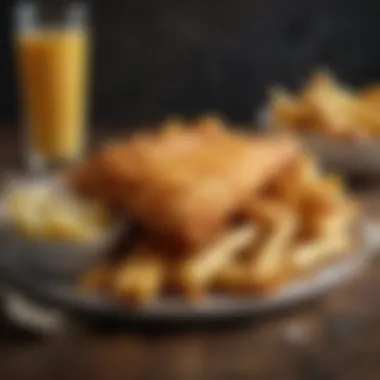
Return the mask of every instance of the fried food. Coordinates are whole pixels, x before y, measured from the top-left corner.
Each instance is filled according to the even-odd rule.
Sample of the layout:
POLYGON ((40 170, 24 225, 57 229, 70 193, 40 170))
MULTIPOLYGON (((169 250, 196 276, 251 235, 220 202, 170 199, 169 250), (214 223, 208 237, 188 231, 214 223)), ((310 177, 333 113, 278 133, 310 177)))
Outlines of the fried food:
POLYGON ((108 202, 115 205, 150 230, 164 237, 178 242, 180 246, 189 247, 189 251, 207 244, 224 229, 229 219, 244 201, 295 159, 299 153, 299 146, 292 140, 251 138, 207 128, 191 132, 186 131, 177 135, 142 138, 116 146, 109 147, 92 159, 92 163, 75 176, 74 185, 85 193, 103 197, 108 202), (94 184, 93 190, 90 183, 94 184))
POLYGON ((112 289, 118 297, 126 301, 130 301, 134 303, 143 304, 154 300, 161 292, 165 282, 166 271, 166 267, 164 258, 148 245, 144 245, 136 247, 119 267, 115 273, 114 277, 111 284, 112 289))
POLYGON ((90 157, 83 163, 67 174, 67 178, 70 185, 83 194, 98 198, 102 198, 115 204, 122 200, 125 192, 129 188, 117 188, 124 179, 125 185, 132 185, 139 180, 143 182, 149 180, 149 175, 156 167, 165 165, 183 155, 190 154, 205 145, 210 140, 214 139, 218 133, 217 131, 204 129, 194 131, 188 129, 184 130, 182 126, 169 121, 162 133, 145 132, 124 140, 110 141, 96 154, 90 157))
POLYGON ((367 87, 362 90, 361 95, 363 99, 368 105, 373 107, 376 108, 379 106, 380 102, 380 86, 379 84, 375 84, 367 87))
POLYGON ((213 280, 216 274, 231 263, 235 257, 251 244, 252 245, 259 232, 251 225, 248 226, 238 227, 227 233, 215 242, 193 255, 189 258, 182 261, 175 270, 176 281, 187 297, 191 299, 196 299, 206 294, 208 286, 213 280))
POLYGON ((287 127, 291 130, 292 126, 296 125, 299 126, 307 122, 307 113, 300 103, 297 98, 285 90, 281 88, 275 88, 270 91, 270 96, 271 101, 270 106, 271 118, 271 122, 280 127, 287 127))
POLYGON ((277 177, 276 181, 270 184, 266 191, 265 195, 277 199, 279 198, 285 200, 287 204, 295 206, 302 200, 302 195, 308 187, 312 187, 322 176, 322 172, 315 159, 313 159, 308 155, 304 153, 302 155, 277 177))
POLYGON ((284 252, 288 251, 297 234, 299 225, 298 219, 296 214, 290 210, 283 210, 282 214, 279 215, 271 233, 266 238, 259 250, 253 253, 253 257, 248 262, 249 277, 253 279, 253 284, 261 289, 276 283, 281 278, 284 260, 284 252))
POLYGON ((335 139, 356 141, 373 137, 377 139, 380 135, 380 93, 378 84, 371 86, 358 93, 341 84, 328 71, 321 70, 313 72, 309 80, 297 96, 290 94, 283 89, 275 88, 269 92, 269 109, 271 123, 283 131, 298 132, 308 132, 321 134, 335 139))
POLYGON ((293 269, 298 272, 304 272, 314 267, 325 260, 333 258, 345 252, 353 247, 353 242, 348 235, 351 226, 348 225, 350 220, 344 213, 342 214, 338 213, 329 216, 323 220, 319 220, 319 227, 316 231, 313 239, 304 243, 299 245, 291 254, 291 265, 293 269))
POLYGON ((345 192, 342 182, 337 176, 325 176, 319 169, 315 161, 309 156, 301 156, 296 163, 289 168, 271 185, 271 189, 259 198, 254 198, 245 207, 246 216, 251 220, 256 222, 263 232, 260 239, 260 244, 255 244, 241 262, 236 261, 222 270, 215 279, 214 284, 216 288, 225 292, 252 294, 256 293, 260 294, 270 292, 277 288, 285 281, 298 274, 306 272, 329 259, 336 257, 352 248, 352 240, 350 236, 352 229, 352 223, 357 214, 356 206, 349 198, 345 192))
POLYGON ((98 292, 110 291, 110 284, 112 281, 116 272, 117 267, 116 269, 113 265, 105 264, 102 266, 92 268, 85 273, 80 280, 80 286, 81 290, 87 291, 98 292))
POLYGON ((291 210, 279 204, 275 207, 261 204, 257 208, 263 207, 263 214, 270 214, 269 219, 272 225, 271 229, 265 235, 261 240, 260 244, 251 246, 251 249, 245 257, 245 262, 225 267, 219 273, 215 281, 215 286, 221 289, 225 289, 230 287, 235 290, 239 289, 244 292, 266 292, 282 282, 283 278, 286 274, 285 268, 286 258, 285 254, 293 243, 296 238, 299 226, 299 221, 296 214, 291 210))
MULTIPOLYGON (((314 270, 331 259, 336 259, 352 247, 352 230, 357 214, 355 205, 347 194, 340 177, 324 174, 317 161, 288 139, 249 138, 230 132, 211 118, 205 118, 194 130, 187 130, 180 122, 171 121, 166 124, 164 131, 137 137, 130 142, 110 145, 87 163, 88 175, 82 172, 83 178, 74 175, 72 182, 77 188, 118 208, 119 212, 128 216, 138 227, 139 233, 132 242, 133 248, 111 265, 89 272, 81 282, 86 289, 106 290, 123 303, 146 304, 168 294, 169 290, 190 300, 200 300, 216 289, 224 293, 258 295, 275 292, 288 281, 314 270)), ((324 87, 326 78, 319 78, 320 86, 324 87)))

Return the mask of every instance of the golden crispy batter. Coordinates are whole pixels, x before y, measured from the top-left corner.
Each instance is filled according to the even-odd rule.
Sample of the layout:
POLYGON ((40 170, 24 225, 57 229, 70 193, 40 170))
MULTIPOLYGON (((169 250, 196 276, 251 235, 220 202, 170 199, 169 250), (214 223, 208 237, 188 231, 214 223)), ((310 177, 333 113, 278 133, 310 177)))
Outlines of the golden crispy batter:
POLYGON ((170 134, 137 138, 125 143, 110 146, 102 151, 81 173, 82 179, 77 175, 75 185, 116 205, 140 222, 149 230, 174 240, 187 247, 201 247, 221 232, 229 218, 237 212, 242 203, 298 156, 299 148, 295 142, 288 140, 250 138, 211 128, 191 130, 170 134))
POLYGON ((78 167, 68 173, 67 178, 72 187, 84 194, 99 198, 103 198, 112 203, 117 203, 126 196, 125 191, 136 185, 138 181, 145 182, 149 180, 149 173, 159 166, 164 166, 182 155, 191 153, 218 135, 219 131, 206 128, 199 130, 182 129, 178 131, 165 130, 159 134, 151 133, 141 133, 131 138, 108 143, 99 152, 88 159, 78 167))

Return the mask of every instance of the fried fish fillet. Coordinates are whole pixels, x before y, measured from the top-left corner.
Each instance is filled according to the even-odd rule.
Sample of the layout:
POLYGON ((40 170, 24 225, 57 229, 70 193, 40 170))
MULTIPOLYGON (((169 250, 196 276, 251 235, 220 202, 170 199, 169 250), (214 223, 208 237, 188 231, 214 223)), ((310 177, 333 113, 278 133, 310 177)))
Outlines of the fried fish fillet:
POLYGON ((83 164, 68 173, 68 180, 73 188, 86 195, 107 200, 114 204, 125 197, 125 191, 131 188, 139 180, 146 182, 149 171, 154 171, 158 164, 165 165, 185 154, 190 154, 197 149, 209 143, 219 134, 218 130, 207 128, 202 128, 182 130, 176 133, 165 131, 161 134, 147 133, 142 133, 129 139, 120 140, 106 144, 101 151, 87 159, 83 164), (128 187, 127 189, 119 186, 122 179, 128 187))
POLYGON ((192 249, 205 245, 226 227, 230 217, 237 212, 243 203, 297 157, 299 152, 299 147, 294 141, 278 139, 252 138, 228 132, 212 131, 188 131, 170 136, 147 137, 116 145, 110 146, 88 162, 73 182, 75 187, 91 195, 100 197, 119 208, 142 224, 148 230, 192 249))

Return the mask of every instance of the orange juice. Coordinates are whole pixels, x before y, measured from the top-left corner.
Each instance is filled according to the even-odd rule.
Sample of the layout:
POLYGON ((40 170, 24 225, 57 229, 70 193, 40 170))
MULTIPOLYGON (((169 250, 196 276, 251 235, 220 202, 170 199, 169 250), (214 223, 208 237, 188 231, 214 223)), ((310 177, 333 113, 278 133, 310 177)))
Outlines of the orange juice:
POLYGON ((85 120, 86 106, 85 102, 86 74, 86 64, 88 40, 86 32, 82 30, 63 29, 40 29, 25 31, 18 36, 16 41, 17 51, 21 73, 21 88, 24 98, 25 120, 28 131, 28 138, 33 152, 47 160, 71 160, 80 156, 83 150, 85 141, 85 120))

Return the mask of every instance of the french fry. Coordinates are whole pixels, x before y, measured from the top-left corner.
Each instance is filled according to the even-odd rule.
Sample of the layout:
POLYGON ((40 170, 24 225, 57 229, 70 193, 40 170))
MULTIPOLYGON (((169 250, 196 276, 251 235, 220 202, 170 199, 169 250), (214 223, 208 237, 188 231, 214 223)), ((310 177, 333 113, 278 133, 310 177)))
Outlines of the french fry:
POLYGON ((176 281, 179 286, 190 300, 199 298, 204 294, 208 287, 213 281, 216 275, 220 272, 222 268, 229 264, 240 252, 251 244, 258 235, 258 229, 251 225, 247 225, 237 228, 227 233, 214 243, 199 252, 191 257, 181 262, 177 268, 176 281))
POLYGON ((352 247, 351 241, 343 234, 331 234, 322 238, 317 238, 313 241, 305 243, 297 247, 291 255, 291 260, 292 266, 295 272, 304 272, 314 268, 318 265, 330 258, 336 257, 345 252, 352 247))
POLYGON ((380 103, 380 84, 376 84, 371 86, 364 88, 362 92, 361 91, 361 96, 364 102, 371 107, 373 107, 377 109, 379 109, 380 103))
POLYGON ((311 240, 299 245, 292 254, 292 265, 297 271, 309 269, 320 262, 343 252, 352 247, 352 241, 350 233, 354 216, 356 212, 354 205, 347 201, 338 208, 331 209, 327 212, 317 214, 314 218, 309 219, 309 224, 311 240))
POLYGON ((272 116, 271 122, 281 127, 299 127, 304 121, 306 115, 304 110, 299 103, 296 98, 286 91, 280 88, 275 88, 270 91, 269 95, 271 107, 270 111, 272 116))
POLYGON ((225 292, 232 293, 241 293, 250 292, 252 287, 252 283, 246 263, 232 263, 229 265, 224 267, 216 276, 213 285, 215 289, 225 292))
POLYGON ((177 116, 171 116, 164 121, 161 127, 162 135, 167 137, 168 136, 176 135, 180 132, 185 128, 186 128, 186 124, 183 119, 177 116))
POLYGON ((338 176, 330 175, 305 187, 302 199, 302 205, 303 209, 306 214, 311 214, 315 212, 319 213, 329 211, 341 205, 346 201, 346 197, 342 189, 341 179, 338 176))
POLYGON ((341 220, 351 222, 356 214, 356 206, 348 198, 343 189, 340 178, 334 175, 330 175, 325 177, 306 187, 302 198, 299 204, 299 215, 303 221, 300 233, 301 240, 306 240, 311 239, 317 236, 321 236, 321 230, 325 229, 324 224, 329 223, 335 224, 335 220, 341 220))
POLYGON ((219 115, 209 114, 205 114, 200 118, 197 124, 197 128, 210 133, 219 133, 224 130, 226 126, 224 120, 219 115))
POLYGON ((282 202, 278 199, 274 199, 263 197, 257 197, 249 201, 245 206, 244 213, 253 223, 258 223, 264 230, 271 229, 276 221, 278 215, 284 211, 284 206, 282 202))
POLYGON ((295 247, 291 244, 283 251, 277 250, 277 253, 282 253, 271 261, 267 250, 266 252, 261 251, 261 257, 267 261, 266 265, 269 269, 258 272, 259 266, 255 266, 253 275, 250 267, 245 263, 236 263, 225 268, 218 274, 215 283, 216 288, 225 292, 240 293, 249 293, 273 291, 275 289, 291 276, 309 271, 331 258, 337 257, 353 247, 352 240, 347 236, 349 225, 349 221, 342 213, 328 217, 324 217, 321 221, 321 228, 313 239, 307 242, 299 244, 295 247))
POLYGON ((324 73, 319 73, 311 81, 309 86, 301 96, 301 101, 305 106, 313 110, 314 118, 314 124, 316 124, 316 128, 334 137, 349 132, 357 127, 350 114, 346 112, 356 106, 358 100, 354 94, 343 88, 329 75, 324 73))
POLYGON ((287 274, 285 266, 286 262, 285 256, 296 235, 298 224, 295 214, 289 212, 279 216, 279 221, 270 234, 266 238, 258 249, 251 252, 251 256, 247 263, 233 263, 223 268, 216 277, 214 285, 218 289, 229 292, 246 293, 256 293, 267 292, 273 289, 282 283, 287 274))
POLYGON ((283 130, 285 128, 290 131, 316 132, 335 139, 351 141, 356 141, 380 136, 380 85, 375 85, 364 89, 361 93, 357 93, 342 85, 328 71, 320 70, 313 73, 298 97, 291 96, 284 91, 272 91, 270 107, 271 118, 277 126, 283 130))
POLYGON ((287 171, 283 173, 285 174, 278 180, 276 186, 278 195, 289 205, 291 205, 296 208, 301 199, 306 188, 313 186, 315 182, 321 178, 322 172, 314 159, 305 154, 287 171))
POLYGON ((345 108, 341 110, 341 111, 346 113, 351 119, 354 127, 353 130, 357 133, 362 133, 365 137, 365 135, 378 136, 380 132, 380 121, 379 117, 380 115, 379 110, 369 105, 361 99, 357 98, 355 102, 350 103, 352 104, 347 104, 345 108))
POLYGON ((252 282, 261 288, 265 289, 266 287, 276 283, 281 275, 281 271, 284 260, 284 256, 293 242, 297 235, 299 224, 297 216, 291 211, 278 216, 278 222, 274 227, 272 232, 265 240, 262 246, 253 256, 248 264, 249 272, 249 276, 252 282))
POLYGON ((121 265, 118 269, 113 280, 113 290, 120 299, 131 301, 140 304, 144 304, 154 300, 158 296, 164 285, 166 273, 166 266, 165 261, 162 256, 147 246, 139 246, 132 253, 121 265))
POLYGON ((353 220, 352 210, 348 207, 343 207, 326 214, 319 214, 311 221, 310 225, 311 229, 309 237, 310 235, 313 239, 316 237, 322 239, 326 236, 341 234, 345 235, 349 233, 353 220))

